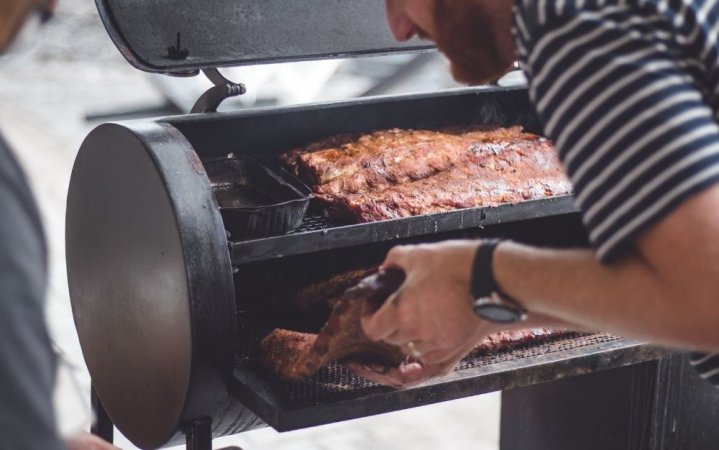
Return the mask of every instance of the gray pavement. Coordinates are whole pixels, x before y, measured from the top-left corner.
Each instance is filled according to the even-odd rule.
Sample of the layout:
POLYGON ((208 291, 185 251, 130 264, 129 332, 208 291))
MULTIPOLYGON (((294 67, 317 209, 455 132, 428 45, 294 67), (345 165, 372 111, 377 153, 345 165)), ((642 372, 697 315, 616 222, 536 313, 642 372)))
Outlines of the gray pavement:
MULTIPOLYGON (((84 136, 96 125, 84 120, 86 112, 137 107, 163 103, 146 75, 130 67, 120 56, 104 33, 91 0, 62 0, 58 13, 32 51, 9 59, 0 59, 0 128, 14 147, 30 179, 41 210, 50 247, 51 273, 48 290, 47 320, 56 345, 73 367, 82 396, 79 403, 72 401, 74 388, 64 383, 58 395, 64 400, 58 407, 58 415, 64 430, 70 430, 90 424, 85 410, 89 404, 89 377, 84 365, 71 314, 65 268, 64 231, 65 200, 73 161, 84 136)), ((247 449, 394 449, 398 448, 431 449, 454 449, 467 448, 490 450, 498 448, 499 393, 467 399, 300 431, 280 434, 270 429, 263 429, 217 440, 216 446, 235 444, 247 449)), ((134 449, 132 445, 121 437, 117 440, 124 449, 134 449)))

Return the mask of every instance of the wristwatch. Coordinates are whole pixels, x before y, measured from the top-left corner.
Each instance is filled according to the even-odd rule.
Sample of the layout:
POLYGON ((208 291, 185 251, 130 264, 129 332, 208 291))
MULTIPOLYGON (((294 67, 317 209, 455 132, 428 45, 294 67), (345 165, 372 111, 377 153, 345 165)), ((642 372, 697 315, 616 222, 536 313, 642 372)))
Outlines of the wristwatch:
POLYGON ((493 254, 497 246, 501 241, 496 239, 482 241, 477 250, 472 269, 470 288, 473 300, 473 310, 476 315, 486 320, 497 323, 513 323, 526 320, 527 312, 518 302, 503 292, 495 282, 492 265, 493 254))

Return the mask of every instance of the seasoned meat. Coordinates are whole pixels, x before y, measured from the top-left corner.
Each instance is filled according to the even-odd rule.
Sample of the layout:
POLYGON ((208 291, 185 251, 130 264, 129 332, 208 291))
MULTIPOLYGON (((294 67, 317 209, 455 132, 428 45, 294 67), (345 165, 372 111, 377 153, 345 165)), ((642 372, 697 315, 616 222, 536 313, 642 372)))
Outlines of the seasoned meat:
MULTIPOLYGON (((334 289, 325 288, 317 292, 332 293, 329 297, 335 299, 332 310, 326 323, 318 333, 308 333, 276 328, 260 342, 261 357, 260 362, 267 369, 279 377, 289 381, 299 381, 313 375, 321 367, 332 361, 343 359, 391 367, 396 367, 407 359, 400 348, 389 344, 369 340, 362 330, 360 320, 363 315, 372 313, 400 286, 405 276, 399 271, 388 271, 370 275, 339 297, 334 297, 334 289)), ((480 353, 485 354, 504 350, 554 336, 561 332, 543 329, 534 329, 502 332, 487 337, 473 350, 472 354, 480 353)), ((360 271, 352 271, 332 278, 341 281, 354 276, 360 271)))
POLYGON ((357 136, 337 136, 282 155, 282 162, 310 185, 332 217, 358 222, 366 222, 481 206, 491 206, 570 193, 572 188, 549 141, 536 135, 523 132, 520 127, 504 128, 489 128, 485 127, 436 131, 394 129, 357 136))
POLYGON ((482 354, 492 354, 501 351, 505 351, 528 344, 535 344, 545 340, 567 334, 567 330, 557 330, 542 328, 535 328, 533 329, 514 330, 499 332, 488 336, 484 339, 470 352, 470 356, 476 356, 482 354))
POLYGON ((478 127, 473 129, 460 129, 437 131, 392 129, 355 136, 349 135, 336 136, 314 143, 281 156, 281 160, 297 175, 314 187, 319 196, 360 193, 424 178, 458 165, 462 165, 489 155, 495 154, 517 142, 538 140, 537 136, 521 132, 521 127, 503 128, 478 127))
POLYGON ((295 317, 298 324, 305 328, 314 326, 317 330, 325 323, 335 303, 339 301, 346 290, 356 285, 364 278, 376 272, 379 267, 375 265, 341 273, 324 280, 309 284, 299 289, 281 291, 272 300, 276 310, 281 311, 287 310, 295 317))
POLYGON ((340 195, 326 198, 329 212, 334 218, 363 222, 368 222, 482 206, 494 206, 505 203, 517 203, 528 200, 555 196, 570 193, 572 187, 555 155, 551 146, 545 141, 528 146, 520 145, 507 149, 496 155, 487 157, 475 164, 456 167, 427 178, 409 183, 388 187, 383 190, 370 193, 340 195))
POLYGON ((318 334, 304 333, 282 329, 275 329, 260 342, 261 360, 262 365, 281 378, 290 381, 298 381, 313 375, 318 369, 331 361, 342 359, 346 357, 388 365, 398 365, 405 357, 399 348, 385 343, 371 341, 363 332, 360 321, 362 315, 372 313, 385 299, 400 286, 404 279, 392 271, 372 275, 364 279, 355 287, 349 290, 335 303, 329 318, 318 334))

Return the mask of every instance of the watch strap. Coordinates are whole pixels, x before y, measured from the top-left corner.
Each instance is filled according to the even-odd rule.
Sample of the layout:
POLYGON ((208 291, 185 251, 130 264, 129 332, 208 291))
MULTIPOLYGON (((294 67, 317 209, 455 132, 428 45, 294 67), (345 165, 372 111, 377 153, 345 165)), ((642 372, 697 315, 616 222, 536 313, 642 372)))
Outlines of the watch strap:
POLYGON ((526 320, 527 312, 518 302, 503 292, 496 282, 493 272, 493 254, 501 240, 496 239, 482 241, 477 250, 473 267, 470 287, 473 298, 473 310, 476 315, 490 321, 498 323, 511 323, 526 320))
POLYGON ((500 292, 494 278, 492 267, 492 261, 494 252, 501 240, 497 239, 486 239, 481 242, 476 252, 472 271, 470 291, 474 299, 489 297, 494 292, 500 292))

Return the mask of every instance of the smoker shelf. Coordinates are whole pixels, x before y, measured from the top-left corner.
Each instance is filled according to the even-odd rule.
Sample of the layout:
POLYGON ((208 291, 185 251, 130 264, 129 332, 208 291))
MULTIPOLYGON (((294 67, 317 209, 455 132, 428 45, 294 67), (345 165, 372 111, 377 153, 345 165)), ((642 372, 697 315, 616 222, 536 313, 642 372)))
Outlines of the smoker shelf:
POLYGON ((234 265, 280 257, 353 246, 435 234, 446 232, 476 228, 531 219, 569 214, 577 212, 572 195, 567 195, 544 199, 527 201, 514 205, 508 204, 495 207, 473 208, 434 214, 353 225, 335 226, 319 215, 307 215, 298 230, 290 234, 259 239, 230 242, 231 258, 234 265))
POLYGON ((667 350, 607 334, 570 334, 493 354, 468 355, 451 375, 434 379, 417 387, 397 390, 375 384, 356 376, 339 363, 332 363, 304 382, 292 383, 280 380, 262 370, 257 363, 258 342, 271 328, 264 326, 252 314, 241 314, 238 324, 238 347, 231 390, 233 395, 277 431, 288 431, 393 411, 553 380, 657 359, 666 354, 667 350))

